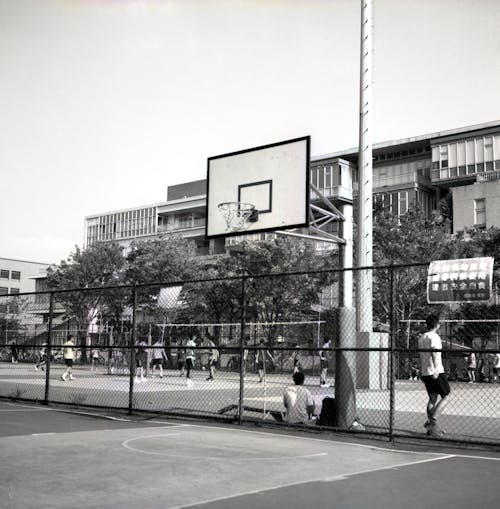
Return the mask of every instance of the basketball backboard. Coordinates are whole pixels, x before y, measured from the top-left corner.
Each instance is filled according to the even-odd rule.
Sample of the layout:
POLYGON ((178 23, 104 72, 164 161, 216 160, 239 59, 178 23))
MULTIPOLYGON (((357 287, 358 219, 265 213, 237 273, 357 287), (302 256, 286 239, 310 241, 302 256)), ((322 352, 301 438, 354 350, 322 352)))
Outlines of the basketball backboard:
POLYGON ((207 171, 206 239, 226 236, 296 228, 308 226, 310 136, 295 139, 208 158, 207 171), (241 228, 229 229, 218 205, 229 202, 253 205, 258 212, 257 219, 248 222, 241 228))

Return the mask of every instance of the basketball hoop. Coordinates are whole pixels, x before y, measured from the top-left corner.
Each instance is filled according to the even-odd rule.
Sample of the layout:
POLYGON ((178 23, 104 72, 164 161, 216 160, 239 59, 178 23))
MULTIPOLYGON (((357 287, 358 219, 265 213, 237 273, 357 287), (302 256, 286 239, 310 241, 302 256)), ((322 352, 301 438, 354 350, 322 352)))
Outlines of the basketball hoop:
POLYGON ((258 212, 253 204, 241 202, 224 202, 218 204, 218 209, 224 218, 226 225, 226 230, 229 232, 246 231, 252 222, 256 222, 258 219, 258 212))

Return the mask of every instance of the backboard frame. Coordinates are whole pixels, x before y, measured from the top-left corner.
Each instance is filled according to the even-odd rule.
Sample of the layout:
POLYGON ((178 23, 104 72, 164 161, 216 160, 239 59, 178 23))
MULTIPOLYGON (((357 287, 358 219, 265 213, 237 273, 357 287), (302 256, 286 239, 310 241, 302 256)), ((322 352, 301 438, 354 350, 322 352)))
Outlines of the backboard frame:
MULTIPOLYGON (((208 240, 212 239, 253 234, 308 227, 310 219, 309 215, 310 195, 310 135, 255 147, 210 157, 207 159, 206 200, 205 212, 206 214, 205 237, 208 240), (221 159, 264 150, 305 141, 305 163, 303 180, 304 184, 305 194, 304 211, 303 216, 306 221, 269 227, 258 228, 258 222, 254 224, 249 231, 242 231, 217 233, 213 234, 208 234, 209 224, 209 211, 210 207, 216 207, 218 204, 210 204, 211 166, 212 162, 221 159)), ((245 191, 245 189, 258 184, 263 186, 268 185, 269 189, 269 208, 260 212, 262 213, 273 212, 273 181, 265 179, 249 183, 242 182, 237 188, 237 201, 248 201, 242 195, 245 191)))

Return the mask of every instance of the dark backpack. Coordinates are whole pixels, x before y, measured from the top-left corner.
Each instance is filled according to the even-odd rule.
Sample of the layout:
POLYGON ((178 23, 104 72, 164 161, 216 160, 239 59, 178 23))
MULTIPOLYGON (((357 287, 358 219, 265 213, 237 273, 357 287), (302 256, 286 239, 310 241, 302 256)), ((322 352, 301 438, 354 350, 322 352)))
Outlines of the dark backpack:
POLYGON ((336 411, 335 398, 329 397, 325 397, 322 403, 322 407, 321 412, 317 424, 322 426, 337 427, 336 411))

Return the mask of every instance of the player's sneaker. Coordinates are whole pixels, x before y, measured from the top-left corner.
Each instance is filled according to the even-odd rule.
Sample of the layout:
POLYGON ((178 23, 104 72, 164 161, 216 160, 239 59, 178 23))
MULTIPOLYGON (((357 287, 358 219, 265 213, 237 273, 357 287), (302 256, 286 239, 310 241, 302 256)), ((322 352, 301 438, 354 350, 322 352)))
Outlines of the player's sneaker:
POLYGON ((437 424, 434 423, 429 426, 427 431, 427 435, 436 438, 440 438, 444 436, 445 432, 444 430, 440 428, 437 424))
POLYGON ((187 382, 186 383, 188 387, 192 387, 193 385, 193 383, 191 379, 187 379, 187 382))
POLYGON ((73 375, 70 374, 69 377, 70 380, 74 380, 75 379, 73 375))
POLYGON ((36 366, 34 366, 35 371, 38 371, 38 367, 36 366))

